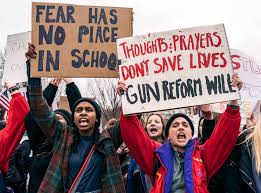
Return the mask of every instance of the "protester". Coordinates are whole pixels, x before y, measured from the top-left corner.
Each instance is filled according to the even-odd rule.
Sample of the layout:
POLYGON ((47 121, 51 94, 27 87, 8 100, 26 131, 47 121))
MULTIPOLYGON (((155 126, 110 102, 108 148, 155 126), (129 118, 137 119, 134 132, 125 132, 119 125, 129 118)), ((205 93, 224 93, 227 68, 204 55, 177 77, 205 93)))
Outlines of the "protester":
POLYGON ((256 125, 251 127, 247 128, 247 130, 242 132, 242 135, 246 135, 246 139, 244 140, 243 147, 241 150, 240 167, 242 171, 241 175, 245 182, 248 182, 248 187, 250 191, 247 192, 252 192, 261 193, 261 105, 259 108, 259 116, 256 122, 256 125))
MULTIPOLYGON (((240 151, 240 147, 238 144, 238 140, 237 143, 223 165, 209 181, 209 186, 208 184, 209 192, 212 193, 227 193, 225 192, 234 193, 241 193, 245 192, 243 187, 242 186, 244 183, 241 178, 240 175, 239 167, 240 151)), ((214 114, 213 114, 211 105, 202 105, 201 107, 201 111, 203 115, 203 121, 202 130, 201 143, 203 144, 209 139, 213 132, 216 124, 216 120, 214 118, 214 114)))
MULTIPOLYGON (((26 116, 25 121, 29 139, 30 141, 31 147, 33 151, 33 161, 30 173, 30 177, 28 189, 28 193, 35 193, 37 192, 45 174, 48 167, 53 154, 54 147, 52 141, 49 140, 41 130, 33 118, 31 112, 26 116)), ((73 105, 81 96, 80 92, 78 88, 72 80, 68 78, 64 80, 66 84, 66 93, 69 103, 71 109, 73 105)), ((46 99, 48 105, 51 107, 55 97, 61 79, 55 78, 50 81, 50 84, 46 88, 43 93, 44 98, 46 99)), ((62 123, 66 125, 72 125, 72 115, 67 111, 63 109, 58 109, 54 111, 57 119, 62 123)))
MULTIPOLYGON (((63 125, 56 119, 53 111, 48 106, 42 95, 41 82, 39 78, 31 78, 29 82, 30 86, 30 105, 33 116, 41 129, 54 144, 53 156, 40 187, 37 193, 46 192, 50 193, 71 192, 91 192, 95 193, 102 192, 120 193, 125 192, 125 189, 119 161, 115 148, 118 148, 122 142, 120 139, 120 130, 118 123, 109 132, 104 129, 101 134, 99 131, 101 112, 99 105, 94 100, 87 98, 80 98, 74 105, 72 111, 73 127, 63 125), (78 173, 79 170, 84 171, 82 174, 78 173), (84 161, 86 164, 82 165, 84 161)), ((28 59, 37 57, 31 45, 27 54, 32 56, 28 59)))
MULTIPOLYGON (((152 185, 151 181, 147 175, 141 170, 136 161, 132 158, 129 165, 127 178, 126 185, 126 192, 129 193, 137 193, 135 192, 144 193, 149 193, 152 187, 152 185)), ((151 113, 147 118, 145 124, 145 130, 149 136, 150 138, 159 143, 163 144, 165 139, 164 134, 164 123, 163 119, 161 115, 157 113, 151 113)))
POLYGON ((31 164, 31 159, 30 155, 31 151, 29 140, 25 140, 20 144, 19 144, 9 160, 9 162, 8 173, 4 176, 4 180, 5 186, 12 188, 12 190, 16 193, 26 193, 27 191, 27 183, 28 175, 31 164))
POLYGON ((163 144, 165 140, 164 131, 164 123, 163 118, 160 114, 156 113, 151 113, 147 118, 145 124, 145 130, 149 136, 150 138, 159 143, 163 144))
MULTIPOLYGON (((9 112, 8 113, 8 120, 6 124, 6 127, 1 130, 0 133, 0 180, 4 178, 2 176, 4 171, 5 174, 6 173, 8 172, 8 162, 11 155, 16 148, 23 136, 25 129, 24 119, 26 115, 29 111, 29 108, 27 103, 25 99, 21 94, 18 87, 14 85, 8 83, 6 86, 11 94, 12 98, 10 102, 9 112)), ((0 186, 3 186, 3 182, 0 182, 0 186)), ((0 189, 4 189, 4 187, 0 187, 0 189)))
MULTIPOLYGON (((189 117, 184 114, 178 113, 173 115, 168 121, 165 128, 165 136, 167 137, 168 141, 162 145, 159 144, 150 139, 146 134, 139 121, 135 115, 129 116, 124 116, 122 113, 120 120, 122 137, 134 158, 145 173, 149 176, 153 183, 153 187, 151 192, 155 193, 172 192, 201 192, 208 192, 208 181, 222 165, 230 153, 236 141, 239 132, 240 122, 240 114, 237 100, 229 101, 229 104, 226 110, 220 118, 210 139, 205 144, 200 145, 197 139, 192 139, 194 127, 189 117)), ((239 78, 235 73, 233 76, 231 85, 241 87, 242 83, 239 78)), ((126 90, 127 88, 125 83, 121 81, 118 85, 118 93, 122 90, 126 90)))
MULTIPOLYGON (((117 150, 117 153, 119 157, 120 165, 123 177, 125 181, 128 171, 128 169, 130 157, 129 151, 125 144, 123 142, 117 150)), ((117 125, 119 121, 114 118, 112 118, 105 124, 104 129, 105 129, 110 132, 109 130, 110 130, 111 128, 112 130, 116 123, 117 125)))
MULTIPOLYGON (((228 158, 222 166, 217 172, 210 180, 209 187, 209 191, 212 193, 227 193, 225 192, 234 193, 253 193, 257 192, 255 182, 253 177, 251 161, 251 154, 249 151, 250 147, 246 144, 244 142, 246 138, 246 132, 251 131, 254 127, 254 123, 253 119, 249 119, 246 126, 244 126, 245 129, 239 137, 231 153, 228 158)), ((202 111, 204 116, 203 129, 203 138, 202 142, 204 143, 211 135, 215 126, 215 122, 212 110, 210 105, 205 105, 202 111)))

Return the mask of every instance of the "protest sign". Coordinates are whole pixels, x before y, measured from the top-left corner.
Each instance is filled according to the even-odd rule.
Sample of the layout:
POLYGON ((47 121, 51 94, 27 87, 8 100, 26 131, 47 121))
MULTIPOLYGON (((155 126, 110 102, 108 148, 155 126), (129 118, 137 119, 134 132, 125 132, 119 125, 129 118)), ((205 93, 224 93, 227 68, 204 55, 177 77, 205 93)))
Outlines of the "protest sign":
MULTIPOLYGON (((236 49, 231 49, 231 54, 232 64, 234 71, 238 73, 240 77, 244 84, 241 90, 240 89, 240 94, 241 98, 239 102, 240 107, 241 119, 242 125, 246 124, 246 119, 251 117, 252 113, 254 113, 256 107, 259 103, 261 99, 261 66, 256 63, 252 58, 245 54, 243 52, 236 49)), ((221 102, 223 103, 219 103, 213 104, 213 111, 219 113, 223 113, 225 110, 227 103, 228 102, 221 102)))
POLYGON ((247 55, 240 51, 236 49, 231 49, 231 52, 232 64, 235 72, 239 72, 238 73, 244 84, 243 87, 240 92, 241 98, 242 101, 246 101, 250 102, 250 111, 252 112, 254 107, 261 98, 261 66, 253 59, 247 55))
POLYGON ((7 40, 4 69, 3 77, 3 81, 7 80, 11 83, 16 83, 27 82, 26 65, 26 59, 25 54, 27 50, 28 44, 31 40, 31 32, 23 32, 25 33, 20 33, 12 35, 8 35, 7 40))
POLYGON ((128 86, 128 90, 122 98, 123 113, 128 114, 153 111, 212 103, 231 100, 239 98, 238 89, 230 86, 232 75, 232 68, 229 48, 225 32, 224 25, 220 25, 206 26, 177 30, 120 39, 117 40, 118 56, 121 61, 120 70, 120 79, 125 81, 128 86))
POLYGON ((253 109, 253 115, 256 120, 259 120, 259 116, 261 116, 260 114, 261 112, 261 100, 259 100, 253 109))
POLYGON ((118 65, 116 39, 118 38, 127 37, 132 35, 132 9, 128 8, 104 7, 49 3, 33 2, 32 5, 32 43, 36 46, 37 58, 33 62, 31 73, 32 77, 74 77, 107 78, 118 77, 118 65))

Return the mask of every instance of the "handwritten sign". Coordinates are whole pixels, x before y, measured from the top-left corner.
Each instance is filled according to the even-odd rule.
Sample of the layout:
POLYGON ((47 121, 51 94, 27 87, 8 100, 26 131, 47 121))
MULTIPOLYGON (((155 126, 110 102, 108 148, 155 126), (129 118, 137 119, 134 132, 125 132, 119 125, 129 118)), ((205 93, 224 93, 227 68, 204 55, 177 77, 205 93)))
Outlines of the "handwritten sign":
POLYGON ((8 35, 7 40, 6 50, 5 61, 3 79, 4 82, 6 80, 11 83, 16 83, 27 82, 26 65, 26 61, 25 54, 27 50, 28 44, 31 40, 31 33, 29 32, 23 32, 25 33, 21 33, 12 35, 8 35))
POLYGON ((32 5, 32 41, 36 47, 36 51, 38 56, 33 65, 31 73, 33 77, 88 77, 107 78, 118 77, 118 65, 116 39, 132 35, 132 9, 128 8, 105 7, 87 6, 64 4, 60 4, 33 2, 32 5))
POLYGON ((242 52, 236 49, 231 49, 231 53, 232 63, 234 70, 237 72, 244 83, 243 87, 240 92, 242 102, 243 101, 248 101, 250 102, 250 106, 251 112, 258 101, 261 100, 261 66, 253 59, 249 56, 242 52))
MULTIPOLYGON (((231 49, 232 66, 233 66, 234 71, 238 73, 240 77, 244 84, 242 89, 240 90, 240 94, 241 98, 239 102, 240 107, 241 119, 241 123, 242 125, 246 124, 246 119, 251 117, 252 113, 256 114, 255 110, 259 103, 260 103, 261 97, 261 66, 253 59, 241 51, 236 49, 231 49)), ((219 113, 223 113, 225 110, 227 103, 225 102, 221 102, 223 103, 219 103, 213 104, 213 111, 219 113)))
POLYGON ((238 89, 231 87, 232 68, 229 48, 225 32, 224 25, 205 26, 164 32, 141 36, 118 39, 117 42, 119 59, 121 60, 120 71, 120 79, 125 81, 128 86, 128 90, 122 99, 123 109, 123 114, 128 114, 161 110, 191 106, 231 100, 239 98, 238 89))

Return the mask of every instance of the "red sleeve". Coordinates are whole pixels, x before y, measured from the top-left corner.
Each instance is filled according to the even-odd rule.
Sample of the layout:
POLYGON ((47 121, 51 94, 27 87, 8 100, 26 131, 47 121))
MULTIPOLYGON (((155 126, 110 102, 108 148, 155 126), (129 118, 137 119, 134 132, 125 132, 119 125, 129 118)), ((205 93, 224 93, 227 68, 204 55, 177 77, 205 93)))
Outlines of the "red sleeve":
POLYGON ((131 153, 131 154, 138 164, 142 170, 144 172, 149 176, 152 178, 155 164, 155 156, 154 151, 159 145, 159 144, 151 140, 145 131, 137 117, 137 116, 134 115, 130 116, 125 116, 121 113, 120 119, 121 135, 123 140, 129 149, 131 153))
POLYGON ((13 95, 11 100, 8 115, 8 120, 6 126, 3 130, 0 131, 0 169, 2 169, 6 171, 8 170, 8 162, 9 158, 19 143, 24 133, 25 129, 24 119, 26 115, 29 111, 29 107, 25 99, 20 93, 17 93, 13 95))
POLYGON ((206 141, 204 145, 202 145, 203 149, 203 154, 204 164, 206 168, 209 180, 223 164, 226 160, 230 154, 236 142, 237 138, 239 134, 240 123, 241 119, 240 115, 239 108, 234 109, 228 106, 226 110, 221 116, 218 121, 210 138, 206 141))

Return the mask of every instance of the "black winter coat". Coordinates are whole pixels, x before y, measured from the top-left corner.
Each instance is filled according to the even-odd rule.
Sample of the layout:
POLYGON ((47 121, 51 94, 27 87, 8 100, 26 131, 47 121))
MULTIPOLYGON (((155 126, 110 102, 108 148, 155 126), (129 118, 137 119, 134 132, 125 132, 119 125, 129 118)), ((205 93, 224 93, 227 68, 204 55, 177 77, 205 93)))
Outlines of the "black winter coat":
POLYGON ((29 142, 29 140, 25 140, 18 146, 10 158, 9 161, 8 173, 4 176, 4 180, 5 186, 11 187, 14 191, 16 193, 26 193, 26 187, 27 175, 28 175, 32 160, 30 156, 31 150, 29 142))
MULTIPOLYGON (((209 184, 209 189, 210 193, 255 193, 256 189, 253 178, 252 172, 251 159, 250 154, 246 145, 241 143, 244 141, 244 137, 240 137, 237 142, 228 159, 212 178, 210 179, 209 184)), ((203 122, 202 143, 204 143, 211 135, 215 126, 215 120, 204 120, 203 122)))

